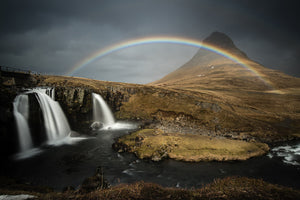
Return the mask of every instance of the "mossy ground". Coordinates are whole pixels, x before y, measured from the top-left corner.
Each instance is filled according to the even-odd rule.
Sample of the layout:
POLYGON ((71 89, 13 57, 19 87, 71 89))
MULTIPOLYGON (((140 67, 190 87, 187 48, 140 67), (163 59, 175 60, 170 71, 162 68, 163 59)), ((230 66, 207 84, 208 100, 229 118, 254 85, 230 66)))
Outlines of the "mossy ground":
POLYGON ((245 160, 252 157, 265 154, 269 149, 267 144, 255 142, 249 142, 238 140, 234 140, 223 138, 219 138, 193 134, 171 133, 165 133, 158 129, 143 129, 122 137, 117 140, 116 148, 120 147, 119 151, 124 151, 134 152, 140 159, 149 158, 156 161, 166 157, 167 158, 191 162, 206 161, 210 161, 214 160, 218 161, 237 160, 245 160))

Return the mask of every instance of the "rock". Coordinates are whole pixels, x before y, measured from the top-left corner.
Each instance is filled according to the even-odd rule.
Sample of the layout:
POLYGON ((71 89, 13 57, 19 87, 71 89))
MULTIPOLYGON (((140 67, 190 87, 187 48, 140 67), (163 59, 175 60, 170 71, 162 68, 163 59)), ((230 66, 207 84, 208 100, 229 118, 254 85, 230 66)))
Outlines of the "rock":
POLYGON ((110 185, 106 179, 104 177, 103 168, 99 166, 100 167, 97 167, 95 175, 94 175, 90 177, 85 179, 82 184, 79 191, 81 192, 85 192, 85 193, 93 191, 100 189, 105 189, 110 187, 110 185))
POLYGON ((80 133, 79 133, 75 131, 71 131, 71 132, 70 136, 73 137, 80 137, 80 133))
POLYGON ((103 123, 96 121, 97 122, 93 122, 90 127, 92 130, 98 130, 102 128, 103 128, 103 123))
POLYGON ((75 191, 75 188, 72 186, 68 186, 64 187, 62 191, 64 192, 71 191, 75 191))
POLYGON ((17 195, 0 195, 0 200, 20 200, 33 199, 37 198, 36 196, 25 194, 21 194, 17 195))
POLYGON ((221 110, 221 108, 218 104, 206 102, 197 102, 196 104, 197 106, 201 106, 202 109, 209 110, 215 112, 220 112, 221 110))
POLYGON ((14 77, 8 77, 10 78, 3 77, 3 82, 1 83, 5 86, 15 86, 16 84, 14 77))

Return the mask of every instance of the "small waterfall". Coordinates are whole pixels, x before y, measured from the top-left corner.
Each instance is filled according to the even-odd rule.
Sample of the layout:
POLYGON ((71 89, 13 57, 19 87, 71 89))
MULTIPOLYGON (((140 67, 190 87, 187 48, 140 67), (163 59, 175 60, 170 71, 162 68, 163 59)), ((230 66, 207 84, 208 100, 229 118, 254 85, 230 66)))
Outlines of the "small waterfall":
POLYGON ((27 151, 32 148, 33 144, 28 124, 29 108, 29 104, 28 95, 24 94, 21 94, 16 97, 13 103, 13 112, 16 122, 18 134, 19 143, 20 151, 22 152, 27 151))
POLYGON ((92 128, 97 129, 101 128, 102 125, 104 127, 102 128, 107 128, 115 124, 115 120, 113 115, 110 109, 106 103, 100 95, 95 93, 92 93, 93 109, 93 118, 94 122, 91 126, 92 128))
MULTIPOLYGON (((43 114, 44 124, 49 143, 55 142, 56 140, 61 139, 67 136, 68 136, 71 131, 70 127, 66 118, 58 102, 55 101, 47 95, 47 91, 53 91, 51 90, 45 90, 35 89, 31 91, 36 94, 36 96, 43 114)), ((49 95, 52 95, 54 93, 48 92, 49 95)))
POLYGON ((59 140, 66 138, 70 134, 71 130, 66 117, 61 108, 58 102, 54 101, 54 88, 35 88, 33 89, 21 94, 16 97, 13 103, 14 110, 13 112, 15 117, 17 128, 19 140, 20 152, 25 152, 31 150, 33 147, 32 137, 28 123, 30 114, 29 111, 30 110, 29 106, 30 104, 28 96, 30 94, 34 94, 39 104, 42 114, 44 123, 44 127, 46 132, 48 144, 55 144, 59 140))

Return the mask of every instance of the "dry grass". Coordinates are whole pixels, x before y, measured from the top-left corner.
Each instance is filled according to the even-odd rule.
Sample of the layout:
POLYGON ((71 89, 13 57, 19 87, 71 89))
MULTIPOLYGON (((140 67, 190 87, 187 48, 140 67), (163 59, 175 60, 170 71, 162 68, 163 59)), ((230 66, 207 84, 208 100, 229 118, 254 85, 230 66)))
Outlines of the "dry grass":
POLYGON ((257 70, 261 70, 267 76, 273 73, 272 77, 275 83, 277 79, 283 82, 281 86, 272 91, 267 87, 250 72, 243 68, 234 65, 234 71, 231 66, 224 66, 213 68, 221 73, 214 72, 210 69, 204 69, 213 74, 202 77, 196 77, 194 71, 189 78, 185 80, 169 80, 165 82, 154 85, 145 85, 100 81, 82 78, 55 76, 44 76, 40 84, 60 86, 87 88, 95 92, 106 91, 113 91, 117 94, 127 97, 121 102, 119 110, 114 115, 120 119, 133 119, 156 120, 173 123, 179 123, 180 126, 195 127, 211 131, 219 130, 222 134, 233 133, 245 135, 245 137, 255 137, 262 141, 285 140, 294 136, 300 133, 300 89, 299 79, 264 69, 260 66, 256 66, 257 70), (203 102, 217 105, 221 108, 219 112, 215 112, 210 109, 199 106, 199 102, 203 102))
POLYGON ((152 183, 138 182, 131 184, 123 184, 111 187, 110 189, 97 190, 87 193, 81 193, 78 191, 74 191, 70 190, 65 192, 50 192, 46 193, 22 191, 12 191, 0 189, 0 194, 31 194, 36 196, 36 199, 47 200, 60 200, 64 199, 83 200, 103 200, 101 199, 110 200, 133 200, 138 199, 142 200, 167 199, 182 199, 220 200, 218 199, 227 200, 248 200, 252 199, 263 200, 294 200, 300 198, 300 191, 289 188, 268 183, 261 180, 242 177, 229 177, 222 179, 217 179, 212 183, 207 185, 200 189, 189 189, 167 188, 152 183))
POLYGON ((125 145, 126 151, 133 152, 141 159, 148 158, 155 160, 159 160, 166 157, 173 159, 191 162, 208 161, 216 160, 216 161, 239 160, 245 160, 255 156, 259 156, 265 154, 269 149, 268 145, 261 143, 248 142, 237 140, 233 140, 222 138, 211 137, 207 136, 190 134, 172 133, 165 133, 157 129, 144 129, 119 138, 117 142, 121 148, 125 145))

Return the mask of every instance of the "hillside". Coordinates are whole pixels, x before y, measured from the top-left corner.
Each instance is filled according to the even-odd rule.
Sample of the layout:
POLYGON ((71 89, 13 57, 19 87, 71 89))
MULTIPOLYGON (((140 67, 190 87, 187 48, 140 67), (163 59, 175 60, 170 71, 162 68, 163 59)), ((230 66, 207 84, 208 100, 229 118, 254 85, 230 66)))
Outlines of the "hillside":
POLYGON ((214 90, 244 90, 253 91, 286 92, 293 90, 295 88, 299 88, 300 84, 300 79, 298 78, 292 77, 275 70, 269 69, 250 59, 245 53, 238 49, 230 38, 225 34, 218 32, 213 32, 210 36, 203 40, 203 44, 215 47, 227 53, 236 57, 241 63, 238 63, 221 55, 203 48, 199 49, 192 59, 178 69, 162 78, 150 84, 151 85, 193 90, 209 89, 214 90))
MULTIPOLYGON (((220 105, 221 103, 223 109, 233 113, 234 117, 224 116, 220 118, 216 116, 220 126, 229 125, 234 121, 236 127, 241 125, 243 129, 251 124, 259 124, 265 122, 273 122, 260 130, 263 134, 267 134, 268 130, 263 130, 267 127, 270 130, 275 128, 286 134, 291 133, 299 133, 300 108, 300 79, 290 76, 278 71, 267 68, 253 61, 243 52, 236 47, 231 39, 223 33, 215 32, 203 41, 203 43, 214 46, 236 57, 246 65, 244 66, 216 53, 202 49, 197 52, 192 59, 178 69, 159 80, 149 84, 149 85, 167 88, 175 91, 182 92, 201 99, 204 94, 210 95, 210 101, 220 105)), ((253 129, 251 134, 255 135, 253 129)))

